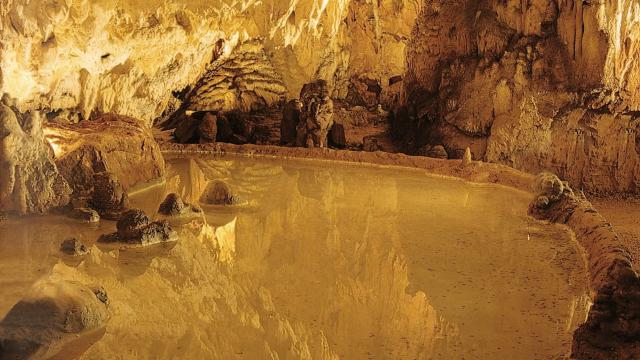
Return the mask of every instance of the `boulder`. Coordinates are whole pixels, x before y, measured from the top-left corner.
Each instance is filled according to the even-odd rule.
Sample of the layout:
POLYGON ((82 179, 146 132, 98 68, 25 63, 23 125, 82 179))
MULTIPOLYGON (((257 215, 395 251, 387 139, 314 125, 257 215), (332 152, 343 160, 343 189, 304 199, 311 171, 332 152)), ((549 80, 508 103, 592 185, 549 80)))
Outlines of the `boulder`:
POLYGON ((11 101, 5 94, 0 105, 0 212, 15 212, 20 214, 37 213, 43 213, 53 208, 64 206, 69 202, 71 189, 53 160, 53 153, 51 147, 46 143, 43 132, 39 113, 34 112, 24 116, 13 111, 11 101))
POLYGON ((334 123, 329 132, 328 136, 328 140, 329 146, 335 148, 339 149, 343 149, 347 147, 347 145, 344 127, 342 124, 334 122, 334 123))
POLYGON ((334 105, 329 96, 329 90, 326 81, 322 80, 318 80, 312 83, 305 84, 302 89, 300 95, 300 100, 302 104, 300 115, 300 120, 296 129, 296 146, 313 147, 326 147, 327 143, 327 137, 329 130, 333 124, 334 105))
POLYGON ((84 244, 75 238, 71 238, 62 242, 60 249, 64 254, 75 256, 79 256, 87 254, 89 250, 84 244))
POLYGON ((146 214, 142 210, 136 209, 131 209, 124 213, 116 225, 117 231, 118 236, 122 239, 134 238, 139 235, 142 229, 150 224, 150 220, 146 214))
POLYGON ((164 201, 160 204, 158 212, 162 215, 169 216, 179 216, 184 215, 190 213, 197 213, 201 212, 201 209, 183 201, 181 197, 176 193, 171 193, 166 196, 164 201))
POLYGON ((300 115, 302 104, 299 100, 295 99, 290 101, 284 106, 280 128, 280 145, 294 145, 296 141, 296 129, 300 119, 300 115))
POLYGON ((110 114, 104 114, 91 121, 82 121, 76 124, 51 124, 45 130, 51 140, 56 142, 56 163, 60 172, 73 188, 74 197, 88 196, 93 191, 96 173, 105 172, 111 173, 118 181, 124 191, 128 191, 134 185, 154 180, 164 176, 164 159, 150 129, 141 121, 129 117, 110 114))
POLYGON ((225 183, 221 181, 213 181, 208 183, 203 194, 202 194, 200 198, 200 202, 205 204, 212 205, 231 205, 239 203, 239 198, 237 195, 233 194, 229 186, 225 183))
POLYGON ((35 283, 24 298, 12 307, 0 324, 0 359, 52 358, 65 340, 69 341, 89 331, 103 327, 109 319, 107 307, 108 301, 103 288, 91 287, 77 282, 54 278, 51 276, 35 283))
POLYGON ((94 174, 93 188, 89 200, 89 205, 99 213, 102 217, 113 220, 117 220, 120 216, 128 207, 128 196, 120 182, 111 172, 100 172, 94 174))
POLYGON ((99 242, 108 243, 116 242, 139 245, 149 245, 164 242, 173 241, 177 241, 177 233, 171 227, 167 221, 158 221, 152 222, 143 211, 137 209, 133 209, 124 213, 118 221, 116 225, 117 231, 113 233, 102 235, 98 240, 99 242))

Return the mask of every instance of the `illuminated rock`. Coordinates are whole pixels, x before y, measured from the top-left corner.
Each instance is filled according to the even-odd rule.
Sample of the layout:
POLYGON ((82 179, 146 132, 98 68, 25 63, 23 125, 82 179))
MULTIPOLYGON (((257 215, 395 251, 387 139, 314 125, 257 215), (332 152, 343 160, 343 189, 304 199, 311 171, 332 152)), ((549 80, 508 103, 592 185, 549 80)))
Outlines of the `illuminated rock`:
POLYGON ((177 233, 171 227, 167 221, 158 221, 152 222, 143 211, 137 209, 133 209, 124 213, 118 221, 116 225, 117 231, 113 233, 102 235, 98 241, 105 243, 114 243, 112 242, 139 245, 143 246, 178 240, 177 233))
POLYGON ((136 184, 147 182, 158 179, 164 175, 164 160, 157 144, 153 138, 150 129, 146 127, 142 121, 124 116, 109 114, 105 114, 92 121, 82 121, 76 124, 49 123, 45 129, 47 140, 57 149, 56 156, 56 163, 62 174, 73 187, 74 197, 85 196, 91 193, 94 186, 95 174, 104 171, 111 173, 122 186, 123 191, 127 191, 136 184))
POLYGON ((53 154, 51 149, 45 141, 41 126, 41 119, 39 113, 35 112, 26 115, 16 114, 11 107, 12 103, 6 94, 0 104, 0 212, 15 212, 20 214, 35 213, 42 213, 54 208, 66 205, 69 201, 70 189, 53 160, 53 154))
POLYGON ((214 205, 231 205, 236 204, 240 202, 238 195, 234 194, 229 186, 225 183, 221 181, 212 181, 208 183, 208 184, 200 198, 200 202, 205 204, 214 205))
POLYGON ((164 201, 160 205, 158 211, 161 214, 167 216, 177 216, 184 215, 195 212, 199 214, 202 210, 190 204, 183 202, 182 198, 178 194, 174 193, 169 193, 166 197, 164 201))

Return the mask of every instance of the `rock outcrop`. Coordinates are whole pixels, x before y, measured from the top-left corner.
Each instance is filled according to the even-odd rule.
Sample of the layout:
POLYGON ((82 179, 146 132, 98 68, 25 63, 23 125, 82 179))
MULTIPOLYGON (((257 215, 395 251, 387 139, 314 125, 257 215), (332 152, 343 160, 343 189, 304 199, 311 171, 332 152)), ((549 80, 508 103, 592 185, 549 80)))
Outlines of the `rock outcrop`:
POLYGON ((152 222, 144 212, 138 209, 133 209, 123 213, 116 225, 117 231, 113 233, 102 235, 98 241, 104 243, 122 243, 143 246, 172 241, 178 241, 177 234, 171 227, 168 222, 163 220, 152 222))
POLYGON ((15 212, 20 214, 43 213, 53 208, 64 206, 68 203, 71 190, 53 160, 53 152, 46 142, 42 131, 40 114, 36 112, 24 115, 18 114, 11 107, 12 101, 5 95, 0 106, 0 212, 15 212))
POLYGON ((404 91, 402 102, 407 106, 395 111, 394 128, 406 151, 413 152, 425 145, 443 144, 450 155, 470 147, 474 158, 500 163, 531 172, 546 170, 556 172, 577 186, 590 191, 640 192, 640 157, 637 144, 640 137, 640 103, 637 92, 640 79, 640 36, 637 2, 625 0, 602 2, 567 1, 437 1, 428 1, 416 23, 407 51, 407 71, 403 79, 404 91))
POLYGON ((142 121, 124 116, 105 114, 91 121, 82 121, 76 124, 50 123, 45 128, 46 137, 52 145, 56 154, 56 163, 61 173, 73 188, 74 197, 87 196, 92 193, 95 184, 96 174, 107 172, 118 181, 124 192, 139 183, 147 182, 161 178, 164 174, 164 160, 150 130, 142 121))
POLYGON ((303 85, 300 95, 300 101, 302 105, 300 113, 300 120, 297 126, 296 145, 306 147, 326 147, 328 133, 334 123, 333 116, 333 102, 329 96, 329 90, 326 81, 322 80, 303 85))

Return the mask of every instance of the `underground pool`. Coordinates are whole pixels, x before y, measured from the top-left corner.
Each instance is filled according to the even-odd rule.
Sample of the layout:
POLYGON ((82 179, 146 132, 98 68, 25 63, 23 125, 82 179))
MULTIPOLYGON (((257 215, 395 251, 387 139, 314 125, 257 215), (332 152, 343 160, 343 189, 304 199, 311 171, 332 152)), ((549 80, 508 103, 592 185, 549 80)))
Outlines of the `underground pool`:
POLYGON ((35 286, 64 281, 100 286, 108 295, 108 319, 103 327, 79 336, 51 335, 47 329, 31 329, 44 344, 36 351, 55 358, 110 359, 232 358, 251 359, 561 359, 570 352, 573 331, 585 321, 590 304, 585 255, 567 228, 537 221, 526 215, 531 193, 497 185, 477 185, 452 178, 435 176, 418 169, 345 165, 330 162, 239 157, 168 157, 166 180, 130 192, 131 205, 158 219, 157 208, 168 193, 178 193, 184 201, 200 206, 203 211, 169 220, 179 240, 140 248, 98 243, 100 235, 114 231, 116 222, 104 220, 93 225, 60 215, 5 219, 0 226, 0 320, 35 286), (209 181, 225 181, 237 200, 231 205, 198 204, 209 181), (60 242, 74 236, 90 249, 87 255, 71 257, 60 253, 60 242))

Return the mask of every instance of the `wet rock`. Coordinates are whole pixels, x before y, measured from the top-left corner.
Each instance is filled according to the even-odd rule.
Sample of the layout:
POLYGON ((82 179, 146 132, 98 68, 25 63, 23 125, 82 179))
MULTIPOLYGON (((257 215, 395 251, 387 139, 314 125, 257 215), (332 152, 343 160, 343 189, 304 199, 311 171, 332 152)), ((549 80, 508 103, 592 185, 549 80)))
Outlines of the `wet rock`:
POLYGON ((75 208, 71 210, 69 215, 74 218, 84 221, 84 222, 95 223, 100 221, 100 215, 96 210, 89 208, 83 207, 75 208))
POLYGON ((118 219, 123 212, 128 208, 128 196, 124 190, 118 178, 113 174, 109 172, 100 172, 94 174, 94 186, 89 203, 103 218, 115 220, 118 219))
POLYGON ((334 123, 329 132, 328 139, 329 137, 329 146, 335 148, 342 149, 346 148, 347 145, 344 127, 341 123, 334 122, 334 123))
POLYGON ((216 141, 217 133, 217 117, 207 111, 204 115, 198 127, 197 132, 199 139, 199 143, 213 143, 216 141))
POLYGON ((5 359, 48 358, 56 354, 61 344, 72 335, 76 336, 104 326, 108 320, 107 304, 99 298, 101 293, 96 294, 94 289, 81 283, 49 277, 36 283, 22 300, 12 307, 0 324, 0 358, 5 359))
POLYGON ((75 256, 79 256, 87 254, 89 250, 84 244, 75 238, 71 238, 62 242, 60 249, 64 254, 75 256))
POLYGON ((205 204, 214 205, 232 205, 237 204, 240 202, 237 195, 233 194, 229 186, 225 183, 221 181, 214 181, 208 183, 206 188, 204 192, 200 198, 200 202, 205 204))
POLYGON ((164 159, 150 129, 143 121, 124 116, 111 114, 103 114, 90 121, 82 121, 76 124, 48 123, 46 132, 62 135, 51 139, 57 142, 58 151, 60 156, 56 156, 56 163, 61 173, 73 189, 73 197, 80 197, 89 196, 94 188, 95 174, 105 172, 112 174, 118 181, 124 192, 139 183, 147 182, 163 177, 165 172, 164 159))
POLYGON ((123 214, 121 218, 116 224, 117 232, 103 235, 97 241, 105 243, 117 242, 130 244, 143 245, 149 245, 164 242, 177 240, 177 233, 172 229, 167 221, 158 221, 152 222, 143 211, 136 209, 132 209, 123 214))
POLYGON ((201 209, 183 201, 179 194, 173 193, 169 193, 166 197, 164 201, 160 204, 158 212, 163 215, 168 216, 177 216, 184 215, 190 213, 197 213, 201 212, 201 209))
POLYGON ((54 155, 45 140, 39 113, 33 112, 24 116, 15 112, 12 108, 12 102, 6 94, 0 104, 0 212, 16 212, 21 214, 34 213, 43 213, 53 208, 64 206, 69 202, 71 190, 68 184, 53 161, 54 155))
POLYGON ((330 98, 327 83, 323 80, 319 80, 315 82, 306 84, 302 88, 300 95, 300 100, 302 104, 300 115, 300 119, 296 131, 296 146, 309 147, 326 147, 327 143, 327 137, 329 130, 333 124, 333 119, 334 107, 333 102, 330 98))
POLYGON ((150 220, 146 214, 142 210, 136 209, 131 209, 124 213, 118 221, 116 225, 117 231, 118 236, 122 239, 126 239, 138 237, 143 228, 150 224, 150 220))
POLYGON ((296 141, 296 129, 300 119, 300 113, 302 108, 302 104, 299 100, 295 99, 288 102, 285 106, 283 110, 282 118, 280 126, 280 136, 281 134, 280 143, 282 145, 294 145, 296 141))
POLYGON ((363 139, 363 151, 372 152, 380 150, 380 147, 376 138, 372 136, 365 136, 363 139))

